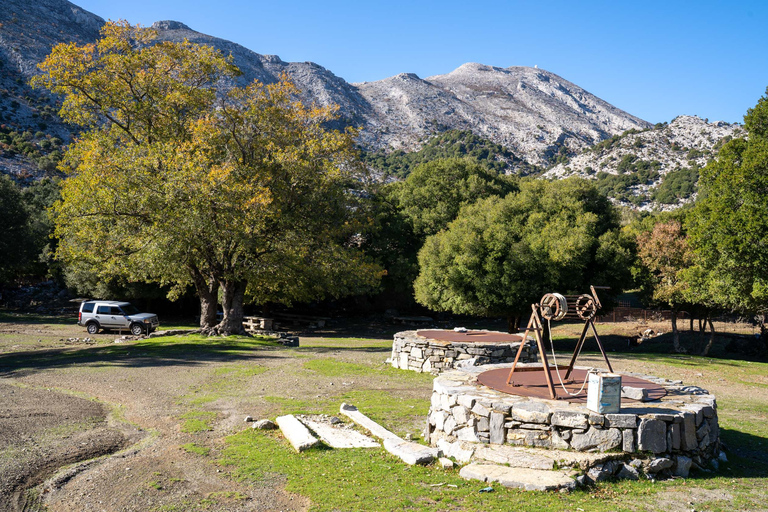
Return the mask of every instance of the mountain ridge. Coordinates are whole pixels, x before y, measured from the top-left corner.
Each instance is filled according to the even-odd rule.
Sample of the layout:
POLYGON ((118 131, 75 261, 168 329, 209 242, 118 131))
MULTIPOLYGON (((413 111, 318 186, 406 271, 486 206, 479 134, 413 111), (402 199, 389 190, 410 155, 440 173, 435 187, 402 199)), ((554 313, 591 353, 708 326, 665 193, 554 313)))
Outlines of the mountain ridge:
MULTIPOLYGON (((244 74, 235 82, 242 86, 256 79, 270 84, 286 73, 297 85, 305 102, 338 106, 339 118, 334 127, 354 126, 362 128, 357 142, 368 152, 413 151, 419 149, 435 134, 450 131, 469 131, 509 150, 523 166, 544 168, 585 153, 592 146, 631 130, 647 131, 651 124, 616 107, 552 72, 534 67, 512 66, 504 68, 469 62, 447 73, 421 78, 413 73, 403 73, 372 82, 349 83, 321 65, 311 62, 286 62, 276 55, 259 54, 235 42, 197 32, 181 21, 161 20, 152 25, 161 41, 189 41, 213 46, 231 57, 244 74)), ((56 43, 72 41, 82 44, 95 41, 105 20, 66 0, 40 0, 31 4, 26 0, 4 0, 6 8, 0 11, 0 122, 17 135, 23 132, 36 132, 27 146, 42 148, 45 142, 36 136, 41 130, 67 141, 73 130, 63 125, 54 113, 58 100, 43 91, 34 91, 26 84, 39 63, 56 43)), ((5 150, 0 156, 0 170, 10 173, 34 172, 29 159, 5 150)), ((560 165, 546 175, 557 177, 569 174, 560 165)), ((517 172, 513 165, 507 172, 517 172)))

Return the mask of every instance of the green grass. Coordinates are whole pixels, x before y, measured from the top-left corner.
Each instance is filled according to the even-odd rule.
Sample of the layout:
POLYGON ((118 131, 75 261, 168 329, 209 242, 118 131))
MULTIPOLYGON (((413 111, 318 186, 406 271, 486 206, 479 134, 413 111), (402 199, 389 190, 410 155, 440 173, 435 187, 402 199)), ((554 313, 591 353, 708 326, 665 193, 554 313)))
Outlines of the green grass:
POLYGON ((184 420, 181 426, 181 431, 188 433, 198 433, 212 430, 211 422, 217 418, 217 413, 209 411, 203 411, 193 410, 195 411, 190 411, 180 416, 180 419, 184 420))
POLYGON ((210 453, 210 449, 206 447, 199 445, 195 443, 187 443, 181 446, 181 447, 185 452, 194 454, 202 456, 208 456, 210 453))
POLYGON ((243 384, 251 379, 268 371, 268 368, 256 365, 235 365, 215 368, 212 373, 212 378, 204 384, 192 387, 187 394, 182 397, 181 402, 193 406, 199 406, 210 403, 225 397, 237 395, 243 384))
POLYGON ((319 358, 303 362, 303 368, 312 371, 326 377, 331 377, 365 375, 369 374, 374 370, 371 366, 359 364, 342 362, 327 358, 319 358))
POLYGON ((494 484, 494 493, 479 493, 487 484, 475 481, 466 481, 459 477, 457 470, 445 470, 432 466, 408 466, 381 449, 348 449, 344 450, 316 449, 297 455, 279 435, 246 431, 229 437, 220 462, 233 466, 234 477, 253 482, 265 481, 275 474, 287 477, 287 490, 309 497, 312 502, 311 511, 376 511, 409 510, 417 511, 456 510, 508 511, 513 510, 563 510, 580 508, 593 511, 627 510, 622 504, 623 493, 631 491, 639 496, 653 491, 653 484, 643 482, 600 486, 598 493, 579 491, 564 496, 558 493, 530 492, 508 489, 494 484))

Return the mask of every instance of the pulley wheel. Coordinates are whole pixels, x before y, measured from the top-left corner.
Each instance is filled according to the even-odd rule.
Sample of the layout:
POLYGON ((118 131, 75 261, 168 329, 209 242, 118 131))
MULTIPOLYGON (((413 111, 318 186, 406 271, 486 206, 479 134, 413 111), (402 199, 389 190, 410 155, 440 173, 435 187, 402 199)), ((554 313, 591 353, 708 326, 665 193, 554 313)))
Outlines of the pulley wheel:
POLYGON ((578 297, 576 301, 575 307, 577 315, 583 320, 588 320, 592 318, 596 315, 597 309, 594 299, 591 295, 583 294, 578 297))
POLYGON ((549 320, 559 320, 563 318, 567 312, 567 304, 566 300, 562 295, 554 293, 548 293, 541 298, 540 305, 540 313, 543 318, 549 320))

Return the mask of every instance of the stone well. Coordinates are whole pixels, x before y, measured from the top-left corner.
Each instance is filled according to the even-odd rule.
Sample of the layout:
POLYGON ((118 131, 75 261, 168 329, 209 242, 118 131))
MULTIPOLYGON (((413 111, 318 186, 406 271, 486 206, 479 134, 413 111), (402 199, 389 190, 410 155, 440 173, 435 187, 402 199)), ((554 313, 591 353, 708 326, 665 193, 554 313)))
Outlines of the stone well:
MULTIPOLYGON (((463 361, 472 359, 476 365, 512 362, 522 341, 521 336, 495 331, 470 331, 458 333, 452 330, 420 330, 395 333, 390 361, 393 367, 421 372, 431 372, 436 373, 453 368, 463 361)), ((536 362, 534 342, 528 342, 521 353, 521 362, 536 362)))
MULTIPOLYGON (((468 366, 446 371, 435 378, 428 420, 430 443, 448 453, 469 460, 474 450, 489 451, 495 446, 507 451, 511 446, 563 450, 610 455, 613 460, 609 476, 617 476, 619 469, 631 472, 631 468, 619 461, 631 461, 647 473, 686 476, 690 468, 702 468, 709 464, 716 466, 720 450, 718 418, 715 396, 697 386, 683 386, 682 381, 671 381, 651 376, 627 373, 623 374, 648 381, 665 389, 667 395, 660 399, 643 402, 622 398, 620 413, 600 414, 589 411, 583 403, 572 403, 564 399, 553 400, 509 394, 486 387, 478 382, 478 375, 489 370, 508 368, 512 365, 488 365, 481 367, 468 366)), ((606 459, 594 458, 604 464, 606 459)))

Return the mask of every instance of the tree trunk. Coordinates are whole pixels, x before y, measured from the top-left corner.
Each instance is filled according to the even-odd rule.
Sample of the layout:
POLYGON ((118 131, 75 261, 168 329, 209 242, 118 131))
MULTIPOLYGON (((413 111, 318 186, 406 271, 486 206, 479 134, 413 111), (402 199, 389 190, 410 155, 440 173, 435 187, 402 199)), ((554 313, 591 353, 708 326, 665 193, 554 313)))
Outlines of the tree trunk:
POLYGON ((677 323, 678 311, 673 309, 671 313, 672 334, 673 342, 673 349, 675 353, 680 353, 684 352, 680 345, 679 332, 677 327, 677 323))
POLYGON ((225 280, 220 282, 220 286, 222 290, 222 299, 223 317, 221 321, 215 328, 215 333, 224 336, 236 334, 246 334, 243 325, 244 307, 244 296, 246 289, 247 281, 233 281, 225 280))
POLYGON ((520 321, 521 317, 519 314, 507 316, 508 330, 509 333, 515 334, 519 332, 520 321))
POLYGON ((689 329, 690 333, 694 334, 694 320, 693 316, 690 316, 690 325, 689 329))
POLYGON ((715 331, 713 323, 709 314, 705 320, 705 326, 708 321, 710 328, 710 335, 709 340, 707 344, 704 348, 701 355, 703 356, 707 356, 713 344, 715 336, 715 331))
POLYGON ((217 309, 219 284, 217 280, 212 278, 206 278, 195 266, 190 267, 195 287, 200 300, 200 327, 203 332, 209 332, 217 323, 217 309))

